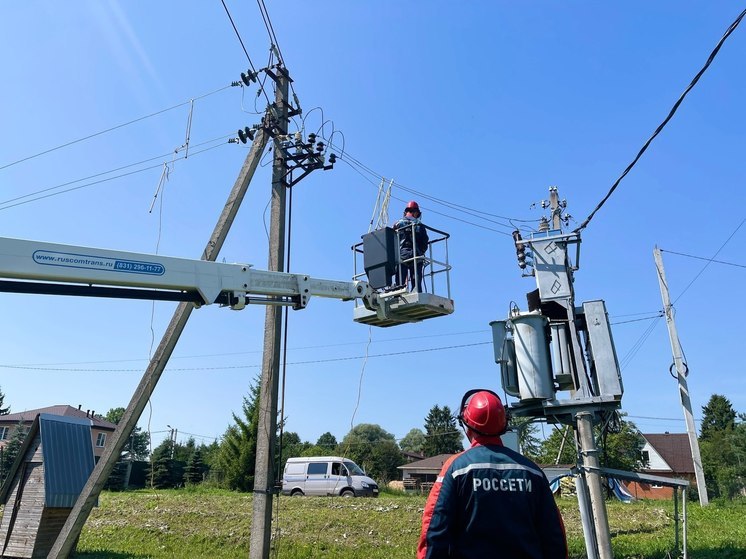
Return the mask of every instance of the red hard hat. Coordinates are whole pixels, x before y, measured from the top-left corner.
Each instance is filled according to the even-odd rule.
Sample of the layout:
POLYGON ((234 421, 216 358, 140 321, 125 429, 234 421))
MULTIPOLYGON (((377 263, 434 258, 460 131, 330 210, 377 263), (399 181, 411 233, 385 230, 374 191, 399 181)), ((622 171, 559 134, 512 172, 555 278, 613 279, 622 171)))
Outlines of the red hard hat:
POLYGON ((486 436, 499 436, 505 432, 507 425, 506 411, 499 397, 494 392, 484 389, 478 389, 467 392, 462 400, 459 418, 462 424, 478 434, 486 436))
POLYGON ((409 201, 406 206, 405 211, 420 211, 419 204, 415 201, 409 201))

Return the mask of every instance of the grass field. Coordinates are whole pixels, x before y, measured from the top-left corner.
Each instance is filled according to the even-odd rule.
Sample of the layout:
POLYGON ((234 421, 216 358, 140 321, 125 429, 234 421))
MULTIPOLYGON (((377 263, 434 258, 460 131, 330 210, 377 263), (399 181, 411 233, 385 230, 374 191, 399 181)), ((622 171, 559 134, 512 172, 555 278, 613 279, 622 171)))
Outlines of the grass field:
MULTIPOLYGON (((137 558, 235 558, 248 556, 252 509, 252 495, 216 490, 185 490, 102 493, 99 506, 92 512, 80 538, 77 557, 109 559, 137 558)), ((377 499, 305 498, 281 497, 274 507, 272 533, 273 557, 292 559, 320 557, 335 559, 393 559, 414 557, 425 496, 385 494, 377 499)), ((673 503, 669 501, 645 501, 628 504, 612 501, 607 504, 615 558, 646 559, 674 557, 673 503)), ((714 503, 704 509, 694 502, 688 505, 688 552, 691 559, 746 559, 746 500, 733 503, 714 503)), ((585 551, 577 504, 574 500, 561 499, 559 503, 567 529, 571 558, 584 557, 585 551)))

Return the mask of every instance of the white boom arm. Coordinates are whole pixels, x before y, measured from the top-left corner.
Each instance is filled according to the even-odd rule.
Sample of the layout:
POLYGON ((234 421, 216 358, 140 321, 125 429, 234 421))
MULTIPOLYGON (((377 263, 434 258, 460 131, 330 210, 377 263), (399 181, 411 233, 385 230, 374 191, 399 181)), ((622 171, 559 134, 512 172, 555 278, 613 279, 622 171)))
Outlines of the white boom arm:
POLYGON ((196 260, 0 237, 0 291, 60 294, 191 301, 198 305, 220 303, 240 310, 248 303, 273 304, 288 304, 296 308, 305 308, 311 295, 345 300, 362 299, 367 308, 383 312, 377 295, 367 283, 362 281, 341 281, 318 279, 300 274, 256 270, 247 264, 228 264, 202 260, 196 260), (113 286, 116 288, 102 288, 97 286, 113 286), (79 284, 73 287, 66 287, 70 284, 79 284))

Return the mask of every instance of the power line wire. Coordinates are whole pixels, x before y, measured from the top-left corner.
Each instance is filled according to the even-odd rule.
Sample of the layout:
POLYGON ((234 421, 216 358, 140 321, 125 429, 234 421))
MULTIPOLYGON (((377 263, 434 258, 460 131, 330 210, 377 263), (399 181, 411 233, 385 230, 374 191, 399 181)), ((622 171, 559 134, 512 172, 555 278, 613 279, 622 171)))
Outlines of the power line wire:
MULTIPOLYGON (((414 340, 420 340, 429 338, 448 337, 470 334, 484 334, 489 332, 486 330, 473 330, 469 331, 457 332, 440 334, 424 335, 400 337, 369 341, 353 342, 348 342, 333 344, 326 344, 307 346, 289 347, 288 350, 292 351, 314 349, 324 349, 334 347, 357 345, 364 345, 380 343, 399 343, 403 341, 414 340)), ((146 362, 150 359, 141 358, 139 359, 123 359, 48 363, 27 363, 21 364, 27 366, 49 366, 118 363, 138 361, 146 362)), ((172 356, 169 360, 184 359, 207 358, 243 355, 262 353, 262 350, 251 350, 253 351, 229 352, 176 356, 172 356)))
POLYGON ((689 283, 679 295, 675 299, 671 305, 673 306, 688 290, 704 272, 711 263, 714 262, 714 258, 719 254, 746 222, 746 218, 744 218, 725 241, 721 245, 718 249, 702 268, 699 272, 689 283))
POLYGON ((659 249, 663 252, 695 259, 707 261, 709 263, 714 263, 732 266, 742 268, 746 268, 746 265, 730 262, 718 260, 711 258, 704 257, 683 253, 661 249, 659 249))
POLYGON ((2 170, 18 164, 50 153, 93 138, 113 131, 170 111, 191 103, 195 100, 202 99, 231 87, 232 86, 225 86, 208 93, 155 112, 132 120, 77 139, 20 159, 4 165, 0 166, 0 170, 2 170))
POLYGON ((675 103, 667 116, 656 129, 650 138, 645 143, 633 160, 614 183, 606 195, 589 215, 573 232, 578 233, 586 227, 616 189, 622 180, 636 164, 652 142, 668 123, 676 112, 686 96, 696 84, 715 58, 724 42, 736 28, 746 14, 744 9, 729 27, 709 56, 705 64, 696 75, 675 103))
MULTIPOLYGON (((146 163, 155 159, 159 159, 164 156, 148 159, 105 172, 96 174, 85 178, 67 182, 56 186, 47 188, 28 194, 1 202, 0 203, 0 211, 9 209, 18 206, 89 187, 120 178, 122 178, 157 168, 161 168, 164 163, 160 163, 139 169, 105 178, 55 192, 50 192, 69 185, 112 173, 117 171, 146 163)), ((194 151, 189 155, 192 157, 228 144, 222 143, 217 145, 200 150, 194 151)), ((229 136, 224 137, 197 144, 199 146, 211 143, 229 136)), ((174 158, 171 163, 180 160, 187 160, 186 155, 178 158, 174 158)))
MULTIPOLYGON (((378 354, 372 354, 365 356, 357 356, 290 362, 287 365, 303 365, 347 361, 383 357, 405 355, 465 348, 492 344, 492 341, 448 346, 418 349, 410 349, 403 351, 378 354)), ((26 370, 66 372, 141 372, 141 369, 108 369, 86 368, 70 368, 0 364, 0 368, 26 370)), ((253 368, 260 368, 262 365, 229 365, 225 366, 178 368, 170 368, 166 370, 173 372, 207 371, 214 370, 229 370, 253 368)))

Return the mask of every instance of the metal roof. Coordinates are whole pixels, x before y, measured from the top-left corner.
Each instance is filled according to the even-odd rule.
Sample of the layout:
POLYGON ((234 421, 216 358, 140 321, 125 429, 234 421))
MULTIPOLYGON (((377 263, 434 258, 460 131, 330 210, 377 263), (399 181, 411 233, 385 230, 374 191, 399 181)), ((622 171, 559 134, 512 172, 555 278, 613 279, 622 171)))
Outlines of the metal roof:
POLYGON ((39 434, 41 438, 41 449, 44 463, 45 507, 72 508, 94 467, 94 459, 90 419, 57 416, 49 414, 40 414, 34 421, 0 492, 0 502, 6 502, 13 479, 18 471, 28 448, 39 434))
POLYGON ((49 507, 72 507, 94 468, 94 459, 90 420, 41 414, 40 420, 45 481, 45 505, 49 507))

